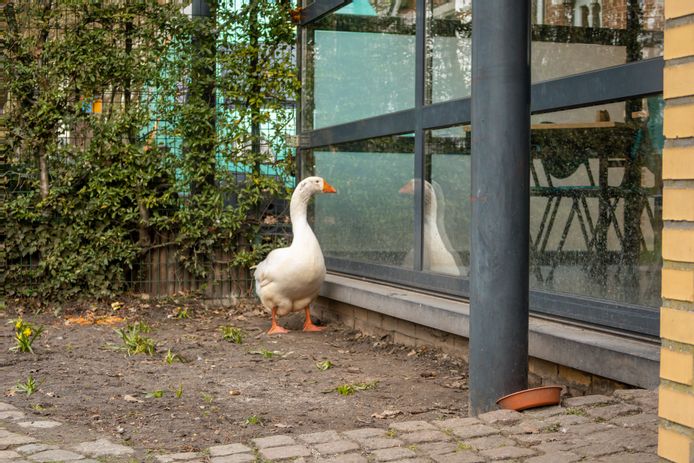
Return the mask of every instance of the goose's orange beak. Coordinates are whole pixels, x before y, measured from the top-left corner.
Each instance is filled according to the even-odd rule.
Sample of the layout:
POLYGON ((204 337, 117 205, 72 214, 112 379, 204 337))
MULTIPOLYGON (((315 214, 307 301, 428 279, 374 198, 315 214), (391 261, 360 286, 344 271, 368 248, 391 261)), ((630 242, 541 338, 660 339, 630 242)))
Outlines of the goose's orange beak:
POLYGON ((322 191, 324 193, 335 193, 338 191, 326 181, 324 179, 324 185, 322 191))
POLYGON ((414 182, 412 181, 408 181, 399 191, 400 194, 413 194, 414 192, 414 182))

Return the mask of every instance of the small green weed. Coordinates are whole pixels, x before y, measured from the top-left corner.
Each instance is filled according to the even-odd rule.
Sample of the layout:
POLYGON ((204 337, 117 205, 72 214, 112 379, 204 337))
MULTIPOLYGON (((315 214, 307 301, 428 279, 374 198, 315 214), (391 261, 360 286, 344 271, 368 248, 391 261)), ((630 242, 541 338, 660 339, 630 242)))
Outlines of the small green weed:
POLYGON ((347 384, 337 386, 334 390, 338 392, 338 394, 345 396, 354 394, 355 392, 373 389, 377 386, 378 382, 373 382, 365 383, 347 384))
POLYGON ((262 356, 264 358, 269 359, 273 358, 275 355, 279 355, 282 353, 278 351, 272 351, 264 348, 256 351, 251 351, 248 353, 262 356))
POLYGON ((324 360, 326 361, 318 362, 317 361, 316 366, 320 371, 325 371, 333 367, 335 365, 329 360, 324 360))
POLYGON ((156 343, 150 338, 143 336, 143 333, 149 333, 151 329, 148 325, 142 322, 136 322, 131 325, 129 324, 124 328, 114 330, 122 339, 124 347, 128 355, 140 354, 153 355, 156 349, 156 343))
POLYGON ((552 424, 547 426, 541 429, 542 434, 543 433, 553 433, 557 432, 561 429, 561 425, 558 423, 554 423, 552 424))
POLYGON ((390 429, 386 432, 386 436, 389 438, 395 438, 397 435, 397 431, 394 429, 390 429))
POLYGON ((178 307, 174 316, 177 319, 188 319, 190 316, 188 310, 188 308, 178 307))
POLYGON ((36 381, 31 374, 27 378, 26 382, 17 384, 16 389, 19 392, 24 392, 28 396, 30 396, 38 390, 38 385, 36 381))
POLYGON ((186 362, 184 358, 178 354, 172 352, 171 349, 168 349, 164 361, 169 365, 173 364, 174 362, 178 362, 182 363, 186 362))
POLYGON ((157 390, 147 393, 145 397, 150 398, 162 398, 164 395, 164 391, 162 390, 157 390))
POLYGON ((260 426, 264 425, 264 421, 263 418, 256 415, 252 415, 245 420, 245 424, 248 425, 260 425, 260 426))
POLYGON ((471 445, 463 442, 458 442, 456 446, 456 451, 461 451, 472 450, 473 448, 471 445))
POLYGON ((30 323, 26 322, 20 317, 9 322, 14 324, 16 345, 10 348, 10 351, 19 352, 27 352, 34 353, 32 346, 35 340, 41 335, 44 330, 43 326, 36 327, 30 323))
POLYGON ((178 399, 179 399, 182 397, 183 393, 183 387, 181 383, 176 390, 174 392, 175 397, 178 399))
POLYGON ((205 403, 210 404, 214 401, 214 397, 211 395, 204 392, 202 393, 201 394, 202 398, 205 403))
POLYGON ((244 333, 242 329, 232 326, 229 325, 220 327, 222 334, 222 338, 226 341, 237 344, 242 344, 244 337, 244 333))
POLYGON ((566 409, 565 413, 569 415, 583 416, 587 416, 587 412, 584 409, 576 407, 570 407, 566 409))
POLYGON ((35 404, 31 405, 31 407, 32 409, 38 412, 45 410, 45 407, 40 404, 35 404))

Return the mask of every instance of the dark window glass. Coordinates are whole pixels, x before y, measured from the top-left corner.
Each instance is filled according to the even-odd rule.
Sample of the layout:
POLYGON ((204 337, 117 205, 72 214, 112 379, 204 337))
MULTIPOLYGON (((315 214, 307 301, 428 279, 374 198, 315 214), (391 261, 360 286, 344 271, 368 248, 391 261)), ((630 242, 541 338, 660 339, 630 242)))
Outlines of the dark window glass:
POLYGON ((541 81, 645 59, 662 56, 664 15, 663 0, 532 0, 532 81, 541 81))
POLYGON ((401 188, 413 178, 414 155, 414 137, 405 135, 388 137, 332 146, 307 152, 304 163, 304 174, 322 176, 339 191, 336 195, 319 195, 315 201, 313 214, 315 231, 325 256, 349 259, 363 262, 402 266, 406 256, 413 248, 414 199, 412 195, 400 194, 401 188))
POLYGON ((425 78, 426 82, 426 103, 435 103, 453 99, 469 97, 471 85, 471 29, 472 11, 471 0, 428 0, 427 5, 426 15, 427 57, 425 78))
POLYGON ((531 156, 531 286, 535 288, 655 307, 660 305, 661 235, 662 224, 661 209, 661 159, 663 143, 662 126, 662 98, 656 96, 647 98, 533 116, 531 156))
POLYGON ((309 130, 329 126, 414 107, 415 57, 415 0, 404 0, 396 2, 392 7, 365 0, 356 0, 303 30, 304 67, 302 79, 303 83, 303 130, 309 130))

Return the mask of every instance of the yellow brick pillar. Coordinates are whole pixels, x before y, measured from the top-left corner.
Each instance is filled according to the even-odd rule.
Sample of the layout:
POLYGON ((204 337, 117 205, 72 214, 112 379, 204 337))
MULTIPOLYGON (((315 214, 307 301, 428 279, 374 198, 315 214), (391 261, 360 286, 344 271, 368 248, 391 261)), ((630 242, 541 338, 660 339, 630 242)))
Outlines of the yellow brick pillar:
POLYGON ((664 133, 667 140, 663 155, 663 254, 661 328, 662 347, 661 354, 659 405, 660 426, 659 431, 658 455, 668 461, 679 463, 694 463, 694 0, 665 0, 665 45, 664 96, 666 103, 664 118, 664 133))

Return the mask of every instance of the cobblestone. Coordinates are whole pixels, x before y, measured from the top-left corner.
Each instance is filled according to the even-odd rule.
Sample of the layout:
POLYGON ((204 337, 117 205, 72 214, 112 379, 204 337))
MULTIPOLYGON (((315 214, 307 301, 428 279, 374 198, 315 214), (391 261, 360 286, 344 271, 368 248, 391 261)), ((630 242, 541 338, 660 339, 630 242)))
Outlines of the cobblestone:
POLYGON ((320 432, 300 435, 299 434, 298 439, 308 444, 319 444, 326 443, 339 440, 341 439, 339 435, 336 431, 324 431, 320 432))
POLYGON ((319 458, 314 461, 314 463, 366 463, 368 462, 367 458, 359 454, 346 454, 342 455, 325 458, 319 458))
POLYGON ((465 441, 465 445, 466 444, 477 450, 482 450, 499 447, 506 446, 511 446, 515 444, 515 442, 509 438, 497 435, 493 436, 488 436, 465 441))
POLYGON ((605 404, 614 403, 615 399, 611 397, 603 395, 589 395, 587 396, 575 397, 564 399, 563 403, 565 407, 580 407, 593 406, 605 404))
POLYGON ((399 439, 395 438, 379 437, 374 438, 362 440, 361 442, 362 446, 368 450, 374 450, 394 447, 398 447, 404 445, 404 442, 399 439))
POLYGON ((449 440, 451 438, 444 433, 440 431, 434 430, 424 430, 417 432, 409 433, 400 435, 399 438, 409 444, 416 444, 428 442, 443 441, 449 440))
POLYGON ((610 420, 619 417, 639 412, 639 408, 633 405, 621 403, 620 404, 608 405, 608 406, 592 408, 586 410, 587 415, 595 419, 610 420))
POLYGON ((537 453, 533 450, 521 447, 511 446, 505 446, 481 451, 480 453, 485 456, 490 458, 492 461, 513 459, 517 459, 524 457, 532 456, 537 453))
POLYGON ((437 463, 484 463, 485 459, 478 454, 470 452, 457 452, 459 453, 454 453, 442 455, 435 455, 431 458, 437 463))
POLYGON ((399 447, 394 448, 375 450, 372 454, 375 460, 379 462, 393 461, 395 460, 413 457, 417 454, 412 450, 407 448, 399 447))
POLYGON ((49 450, 37 453, 29 456, 28 459, 39 462, 59 462, 81 460, 85 458, 83 455, 79 454, 69 451, 58 449, 54 450, 49 450))
POLYGON ((20 454, 14 451, 8 450, 0 450, 0 461, 3 460, 8 460, 18 458, 22 457, 21 456, 20 454))
POLYGON ((323 455, 327 455, 343 453, 359 449, 359 446, 356 442, 344 440, 339 440, 337 441, 322 443, 314 445, 314 446, 319 453, 323 455))
POLYGON ((5 430, 0 430, 0 446, 8 446, 13 445, 26 444, 36 442, 34 438, 27 436, 10 432, 5 430))
POLYGON ((481 424, 480 420, 474 417, 467 418, 453 418, 445 420, 437 421, 433 421, 432 424, 433 424, 441 429, 451 429, 470 426, 476 424, 481 424))
POLYGON ((497 424, 508 425, 515 424, 519 422, 523 419, 523 414, 519 412, 512 410, 498 410, 482 414, 478 418, 483 422, 489 424, 497 424))
POLYGON ((223 456, 247 452, 251 452, 253 450, 251 448, 243 444, 235 443, 236 444, 222 445, 214 446, 209 448, 209 453, 211 457, 219 456, 223 456))
POLYGON ((46 429, 57 427, 62 424, 59 422, 47 420, 41 420, 39 421, 28 421, 18 422, 17 424, 21 427, 27 428, 46 429))
POLYGON ((541 456, 533 457, 527 459, 525 463, 572 463, 578 461, 583 457, 571 452, 556 451, 547 453, 541 456))
POLYGON ((25 418, 25 414, 19 411, 9 410, 5 411, 1 411, 0 414, 0 420, 17 420, 25 418))
POLYGON ((228 455, 216 457, 212 457, 210 461, 212 463, 240 463, 255 462, 256 460, 255 455, 246 453, 240 453, 236 454, 228 455))
POLYGON ((23 454, 31 454, 36 453, 47 450, 57 449, 57 446, 52 446, 41 444, 28 444, 15 448, 15 450, 23 454))
MULTIPOLYGON (((477 418, 458 417, 444 420, 395 422, 388 425, 342 431, 332 430, 296 435, 271 435, 253 439, 249 442, 228 442, 195 452, 162 454, 155 457, 159 463, 254 463, 259 457, 268 462, 291 461, 295 463, 432 463, 488 463, 496 461, 512 461, 516 463, 572 463, 580 461, 603 463, 657 463, 657 393, 653 391, 626 391, 609 396, 590 396, 567 399, 564 407, 548 407, 521 413, 503 410, 486 413, 477 418)), ((94 458, 107 457, 109 462, 141 461, 147 450, 132 448, 103 439, 65 444, 40 438, 41 428, 23 427, 15 417, 24 412, 0 401, 0 437, 0 463, 47 463, 52 462, 99 463, 94 458)))
POLYGON ((467 427, 463 427, 454 429, 453 432, 455 435, 463 439, 468 439, 477 437, 481 437, 498 433, 498 429, 490 426, 479 424, 481 425, 474 425, 467 427))
POLYGON ((295 444, 295 440, 291 437, 287 435, 276 435, 278 436, 273 436, 262 438, 253 439, 252 442, 260 449, 275 447, 292 445, 295 444))
POLYGON ((132 448, 111 442, 107 439, 100 439, 95 441, 82 443, 74 447, 77 452, 84 453, 94 457, 107 456, 131 455, 135 452, 132 448))
POLYGON ((391 424, 390 428, 395 430, 399 432, 414 432, 426 430, 435 430, 436 428, 431 424, 425 421, 409 421, 405 422, 399 422, 391 424))
POLYGON ((311 452, 308 447, 301 445, 291 445, 289 446, 273 447, 261 449, 260 452, 263 457, 270 460, 277 459, 286 459, 299 457, 310 456, 311 452))
POLYGON ((377 437, 385 437, 387 433, 385 429, 379 428, 362 428, 344 432, 342 434, 352 439, 359 440, 363 439, 367 439, 377 437))

